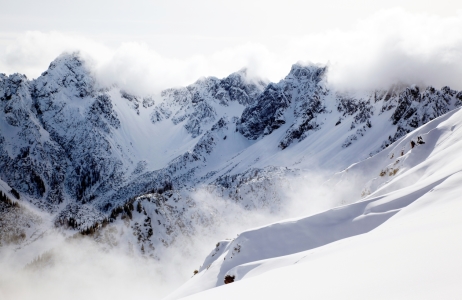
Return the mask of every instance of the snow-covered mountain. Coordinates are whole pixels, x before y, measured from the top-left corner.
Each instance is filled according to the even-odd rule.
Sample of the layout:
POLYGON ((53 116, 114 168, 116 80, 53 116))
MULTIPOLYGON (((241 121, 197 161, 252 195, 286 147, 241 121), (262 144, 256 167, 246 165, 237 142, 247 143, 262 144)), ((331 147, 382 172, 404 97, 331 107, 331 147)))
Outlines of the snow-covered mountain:
POLYGON ((460 284, 462 261, 458 258, 462 247, 459 237, 462 230, 460 214, 462 204, 460 200, 462 161, 459 156, 461 149, 462 110, 458 109, 432 121, 412 132, 372 158, 360 162, 335 175, 331 180, 334 186, 343 180, 354 178, 369 179, 360 183, 370 192, 364 199, 349 199, 353 203, 300 219, 292 219, 245 231, 232 240, 220 241, 205 259, 198 273, 166 299, 176 299, 210 289, 185 299, 233 299, 240 295, 275 298, 305 299, 310 297, 326 299, 368 299, 372 298, 383 299, 424 298, 429 299, 458 298, 462 291, 460 284))
MULTIPOLYGON (((387 90, 346 92, 334 90, 327 80, 328 69, 324 66, 295 64, 286 77, 276 84, 250 77, 244 69, 223 78, 203 78, 186 87, 168 89, 157 95, 137 95, 114 86, 102 86, 95 79, 90 68, 78 54, 64 54, 51 63, 49 69, 33 81, 20 74, 0 75, 0 187, 11 199, 20 198, 21 208, 2 207, 2 214, 12 221, 0 228, 15 233, 15 238, 7 237, 18 247, 29 245, 51 227, 72 232, 81 231, 108 248, 123 244, 131 251, 161 259, 161 250, 173 245, 179 237, 188 237, 192 242, 200 227, 214 228, 232 206, 237 206, 248 212, 268 212, 276 216, 284 210, 287 191, 297 188, 295 181, 309 170, 329 175, 345 170, 354 175, 352 164, 377 159, 413 130, 440 116, 450 113, 462 104, 462 93, 446 87, 441 88, 396 85, 387 90), (200 195, 204 192, 215 200, 204 204, 200 195), (35 217, 15 217, 28 214, 35 217)), ((333 176, 328 184, 356 179, 360 187, 353 198, 336 198, 329 206, 349 203, 364 197, 371 197, 389 174, 396 175, 396 167, 388 166, 379 179, 361 174, 343 179, 341 173, 333 176)))

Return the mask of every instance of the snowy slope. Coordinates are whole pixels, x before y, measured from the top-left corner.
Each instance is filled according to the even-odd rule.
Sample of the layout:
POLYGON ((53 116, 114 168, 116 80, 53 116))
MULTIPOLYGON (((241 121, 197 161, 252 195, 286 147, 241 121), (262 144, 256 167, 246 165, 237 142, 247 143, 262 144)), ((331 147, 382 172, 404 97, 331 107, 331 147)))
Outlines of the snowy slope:
POLYGON ((461 205, 458 197, 460 193, 460 174, 455 174, 439 185, 435 187, 432 193, 427 193, 377 229, 367 234, 336 242, 323 247, 271 260, 255 262, 247 267, 243 266, 234 272, 244 271, 244 280, 194 295, 184 299, 234 299, 243 295, 247 297, 305 299, 309 297, 327 299, 410 299, 418 298, 429 299, 457 299, 462 291, 459 283, 462 275, 459 256, 462 246, 459 238, 462 228, 460 213, 461 205))
POLYGON ((370 181, 365 184, 371 189, 371 182, 380 181, 366 198, 358 202, 300 219, 290 220, 243 232, 233 241, 218 246, 206 259, 200 273, 166 299, 176 299, 221 285, 226 275, 234 276, 237 283, 195 295, 190 299, 230 299, 239 295, 254 295, 260 297, 286 297, 300 299, 309 297, 366 299, 370 297, 388 299, 416 297, 433 298, 454 298, 462 292, 458 280, 461 276, 461 262, 458 258, 462 245, 458 237, 462 233, 460 190, 462 162, 458 156, 462 148, 461 127, 462 111, 458 109, 426 124, 375 156, 352 166, 337 176, 345 180, 349 175, 359 179, 358 172, 368 173, 370 181), (411 140, 416 141, 419 135, 426 142, 411 149, 411 140), (380 176, 381 170, 388 169, 387 174, 380 176), (392 166, 398 171, 390 173, 392 166))

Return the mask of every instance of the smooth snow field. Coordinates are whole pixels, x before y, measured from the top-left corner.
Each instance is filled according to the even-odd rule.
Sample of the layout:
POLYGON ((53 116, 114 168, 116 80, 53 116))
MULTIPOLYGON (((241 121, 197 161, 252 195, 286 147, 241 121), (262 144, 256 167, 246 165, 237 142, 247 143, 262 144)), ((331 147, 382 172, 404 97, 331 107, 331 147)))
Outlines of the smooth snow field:
POLYGON ((462 190, 460 185, 461 175, 457 174, 448 179, 428 194, 406 208, 387 222, 372 232, 336 242, 316 249, 254 263, 240 281, 188 297, 187 299, 236 299, 237 297, 249 299, 255 297, 259 299, 365 299, 458 299, 462 294, 462 287, 460 283, 462 276, 462 262, 460 255, 462 248, 461 235, 462 227, 460 194, 462 190))
MULTIPOLYGON (((284 221, 243 232, 234 240, 221 243, 206 259, 199 273, 166 299, 176 299, 191 295, 185 299, 309 299, 457 299, 462 297, 462 239, 462 159, 460 155, 462 148, 462 110, 456 110, 419 128, 374 157, 354 165, 343 172, 353 176, 357 173, 371 172, 370 181, 365 183, 371 194, 360 201, 304 218, 284 221), (415 139, 421 135, 426 143, 411 149, 410 141, 415 139), (380 175, 381 170, 389 170, 393 166, 399 169, 395 175, 380 175), (226 275, 234 276, 235 282, 223 286, 223 280, 226 275)), ((332 179, 337 180, 346 174, 339 174, 332 179)))

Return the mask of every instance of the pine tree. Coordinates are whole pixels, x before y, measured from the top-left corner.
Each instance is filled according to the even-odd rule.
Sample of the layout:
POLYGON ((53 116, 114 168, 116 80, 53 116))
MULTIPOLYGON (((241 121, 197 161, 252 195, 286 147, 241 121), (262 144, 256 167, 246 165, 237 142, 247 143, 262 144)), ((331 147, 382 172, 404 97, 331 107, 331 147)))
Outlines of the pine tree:
POLYGON ((14 188, 10 191, 12 195, 13 194, 18 200, 20 199, 20 195, 14 188))

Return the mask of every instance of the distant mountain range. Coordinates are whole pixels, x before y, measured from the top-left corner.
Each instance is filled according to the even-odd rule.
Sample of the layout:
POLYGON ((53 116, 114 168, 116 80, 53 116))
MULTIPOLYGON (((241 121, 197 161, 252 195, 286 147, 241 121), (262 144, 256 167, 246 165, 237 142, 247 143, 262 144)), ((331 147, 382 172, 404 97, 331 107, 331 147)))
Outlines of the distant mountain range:
MULTIPOLYGON (((284 189, 291 189, 291 179, 313 169, 333 175, 360 161, 377 154, 383 156, 383 151, 412 131, 462 105, 462 93, 446 87, 442 88, 394 85, 387 90, 361 91, 339 91, 330 86, 326 75, 328 70, 325 66, 294 64, 286 77, 277 83, 249 77, 245 68, 222 79, 213 77, 203 78, 186 87, 166 89, 157 95, 137 95, 114 86, 101 86, 78 54, 63 54, 50 64, 49 68, 38 79, 30 80, 20 74, 0 75, 0 189, 12 199, 19 195, 19 203, 29 203, 21 209, 2 204, 2 222, 0 240, 2 244, 13 243, 20 247, 35 241, 38 232, 53 227, 90 234, 101 241, 107 228, 125 221, 130 229, 113 239, 129 241, 137 253, 157 257, 157 249, 173 244, 178 236, 194 237, 196 227, 216 223, 225 212, 213 207, 203 208, 192 194, 201 188, 225 202, 230 201, 248 211, 266 210, 277 213, 284 205, 284 189), (50 222, 46 222, 29 208, 51 215, 50 222)), ((378 184, 365 182, 364 189, 357 190, 357 198, 345 200, 337 204, 351 203, 373 193, 378 184)), ((401 154, 396 149, 395 158, 401 154)))

